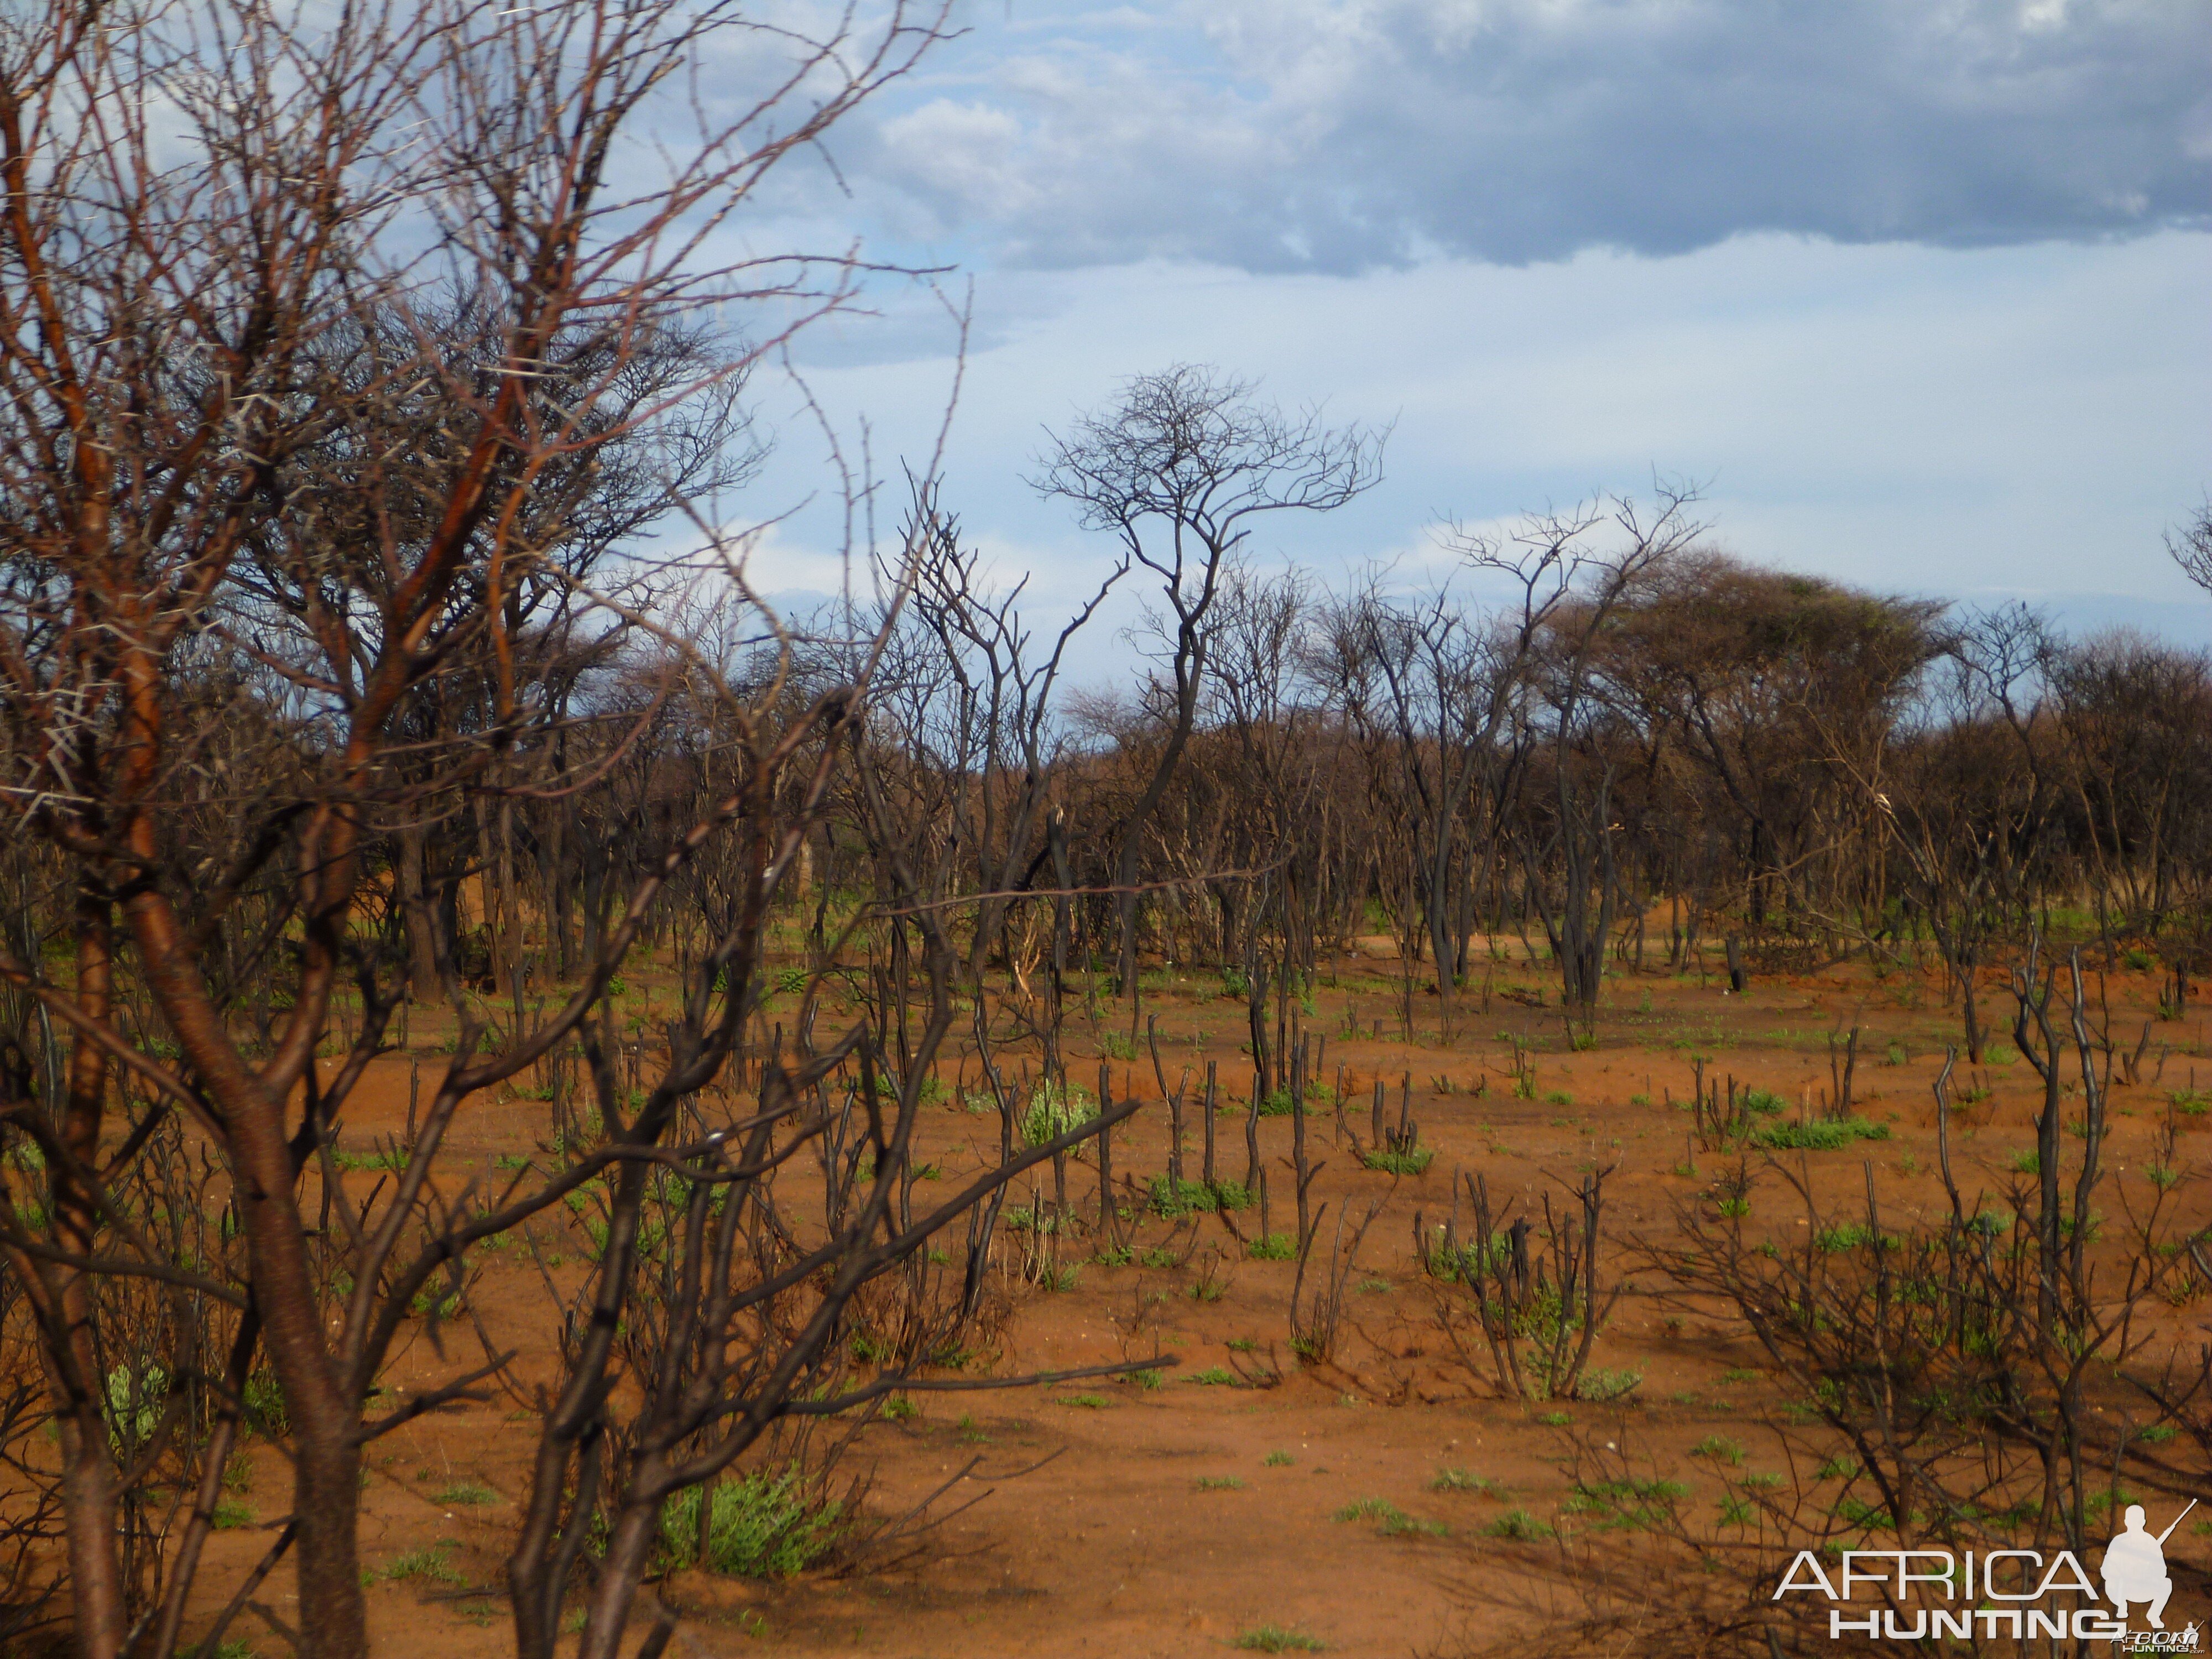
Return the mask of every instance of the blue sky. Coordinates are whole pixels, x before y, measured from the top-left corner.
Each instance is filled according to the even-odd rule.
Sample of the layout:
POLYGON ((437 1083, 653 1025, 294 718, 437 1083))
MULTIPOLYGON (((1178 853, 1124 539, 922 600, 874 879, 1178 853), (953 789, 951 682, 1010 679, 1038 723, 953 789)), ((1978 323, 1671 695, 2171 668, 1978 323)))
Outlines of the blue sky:
MULTIPOLYGON (((1703 481, 1714 541, 1748 558, 1894 590, 2043 602, 2077 628, 2121 622, 2212 644, 2212 605, 2166 562, 2160 533, 2196 506, 2212 475, 2212 9, 2185 0, 1246 0, 1111 5, 988 0, 957 15, 965 31, 836 137, 842 193, 816 167, 785 175, 756 234, 865 241, 873 257, 953 267, 940 285, 973 313, 947 465, 946 500, 1008 575, 1030 571, 1040 604, 1073 597, 1109 551, 1022 484, 1042 431, 1109 398, 1118 379, 1181 360, 1208 362, 1340 419, 1394 424, 1382 485, 1335 516, 1267 526, 1255 556, 1300 558, 1330 576, 1382 559, 1414 580, 1441 573, 1431 527, 1648 485, 1654 472, 1703 481)), ((928 452, 955 376, 957 334, 935 295, 887 277, 871 287, 872 315, 841 319, 804 338, 797 361, 854 452, 862 423, 878 467, 928 452)), ((823 446, 783 391, 762 382, 780 451, 748 507, 790 515, 763 540, 760 574, 779 590, 834 586, 839 521, 818 497, 823 446)))

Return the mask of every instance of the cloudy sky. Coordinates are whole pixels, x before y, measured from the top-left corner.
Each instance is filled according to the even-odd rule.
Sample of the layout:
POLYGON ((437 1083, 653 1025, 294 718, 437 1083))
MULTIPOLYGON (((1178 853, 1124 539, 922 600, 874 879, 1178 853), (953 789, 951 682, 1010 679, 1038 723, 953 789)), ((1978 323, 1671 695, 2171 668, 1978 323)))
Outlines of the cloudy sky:
MULTIPOLYGON (((1255 551, 1341 572, 1383 558, 1416 579, 1439 568, 1430 527, 1648 485, 1654 473, 1701 481, 1716 540, 1747 557, 1893 590, 2038 599, 2081 628, 2120 621, 2212 644, 2212 607, 2165 560, 2160 534, 2199 502, 2212 472, 2212 4, 2178 0, 970 0, 961 34, 836 137, 842 194, 818 169, 787 175, 763 234, 863 235, 873 257, 951 268, 940 283, 974 317, 948 459, 946 500, 1009 574, 1034 569, 1041 597, 1071 594, 1108 552, 1021 483, 1047 428, 1109 399, 1121 377, 1191 360, 1255 379, 1279 402, 1393 427, 1382 486, 1332 518, 1267 525, 1255 551)), ((955 374, 957 333, 935 295, 888 278, 870 291, 874 312, 817 330, 799 352, 811 388, 852 441, 864 421, 878 465, 927 453, 955 374)), ((767 536, 760 556, 775 587, 834 586, 838 520, 817 498, 767 536)), ((754 506, 782 512, 819 489, 823 445, 778 392, 766 404, 781 445, 754 506)))

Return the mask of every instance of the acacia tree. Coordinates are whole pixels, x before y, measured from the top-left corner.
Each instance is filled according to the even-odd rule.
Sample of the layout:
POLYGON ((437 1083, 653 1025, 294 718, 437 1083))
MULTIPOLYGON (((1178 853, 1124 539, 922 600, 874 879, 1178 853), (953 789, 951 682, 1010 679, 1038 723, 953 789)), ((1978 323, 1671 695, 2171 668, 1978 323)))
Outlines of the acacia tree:
POLYGON ((1082 527, 1115 535, 1126 558, 1157 576, 1164 611, 1154 624, 1165 670, 1159 750, 1134 799, 1101 837, 1116 846, 1114 880, 1119 912, 1119 973, 1124 995, 1137 1000, 1138 878, 1145 833, 1176 773, 1198 720, 1211 643, 1212 611, 1233 560, 1261 515, 1289 510, 1330 511, 1344 506, 1377 481, 1383 435, 1355 425, 1332 429, 1311 410, 1294 416, 1255 401, 1254 386, 1201 366, 1180 364, 1127 381, 1112 408, 1081 418, 1066 436, 1050 435, 1033 488, 1073 503, 1082 527))

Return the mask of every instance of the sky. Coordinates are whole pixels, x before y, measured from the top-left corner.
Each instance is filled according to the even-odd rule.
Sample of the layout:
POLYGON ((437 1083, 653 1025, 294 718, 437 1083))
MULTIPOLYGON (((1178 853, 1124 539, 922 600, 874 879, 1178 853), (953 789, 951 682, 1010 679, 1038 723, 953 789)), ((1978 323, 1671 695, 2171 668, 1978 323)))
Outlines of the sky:
MULTIPOLYGON (((963 32, 836 131, 827 167, 803 160, 764 191, 750 232, 940 270, 929 283, 875 278, 866 307, 802 336, 793 361, 845 451, 889 475, 931 454, 955 386, 942 499, 1006 580, 1029 576, 1035 608, 1073 603, 1111 560, 1111 549, 1024 483, 1048 433, 1110 401, 1124 378, 1189 361, 1258 382, 1264 398, 1390 430, 1381 484, 1340 513, 1266 520, 1249 549, 1256 564, 1295 558, 1333 582, 1379 562, 1411 584, 1448 574, 1438 523, 1492 524, 1604 492, 1649 494, 1655 476, 1698 483, 1712 543, 1759 563, 1981 604, 2025 597, 2081 631, 2116 623, 2212 646, 2212 601, 2173 569, 2160 540, 2212 485, 2212 14, 2204 0, 980 0, 954 14, 963 32)), ((763 519, 755 579, 779 592, 835 589, 842 520, 824 489, 825 442, 788 384, 761 377, 761 415, 778 448, 745 507, 763 519)))

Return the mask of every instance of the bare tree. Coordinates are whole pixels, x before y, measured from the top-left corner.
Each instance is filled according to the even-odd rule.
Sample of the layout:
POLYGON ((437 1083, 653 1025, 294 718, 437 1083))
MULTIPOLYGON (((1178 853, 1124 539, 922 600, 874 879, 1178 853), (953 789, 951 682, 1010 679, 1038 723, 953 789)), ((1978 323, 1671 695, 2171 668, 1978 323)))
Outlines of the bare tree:
POLYGON ((2170 529, 2166 535, 2166 545, 2170 555, 2191 580, 2212 592, 2212 496, 2209 495, 2185 524, 2170 529))
POLYGON ((1127 381, 1111 409, 1082 418, 1066 437, 1050 437, 1034 488, 1071 501, 1084 528, 1114 534, 1126 559, 1154 574, 1166 610, 1157 623, 1166 672, 1163 739, 1146 781, 1106 838, 1117 843, 1115 880, 1120 910, 1119 961, 1122 991, 1136 1005, 1138 875, 1144 832, 1174 777, 1196 724, 1211 641, 1211 614, 1231 563, 1261 515, 1287 510, 1331 511, 1345 505, 1378 480, 1383 434, 1354 426, 1332 429, 1311 410, 1292 416, 1255 400, 1255 386, 1203 367, 1181 364, 1127 381))

